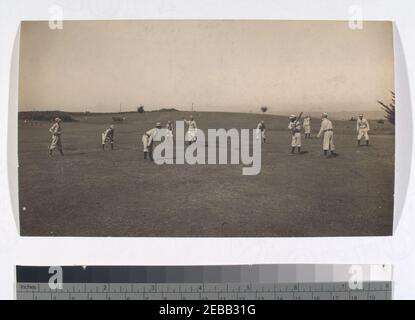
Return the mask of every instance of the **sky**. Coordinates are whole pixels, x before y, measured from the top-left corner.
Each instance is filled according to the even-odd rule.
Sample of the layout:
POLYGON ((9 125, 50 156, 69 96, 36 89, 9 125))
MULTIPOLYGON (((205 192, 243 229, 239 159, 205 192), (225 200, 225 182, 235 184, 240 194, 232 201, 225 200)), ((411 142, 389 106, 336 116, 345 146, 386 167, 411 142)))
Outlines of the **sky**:
POLYGON ((380 110, 376 100, 390 101, 390 90, 394 90, 394 65, 392 24, 388 22, 364 22, 362 30, 352 30, 346 21, 167 20, 131 20, 127 21, 64 21, 62 30, 50 30, 47 22, 22 22, 20 38, 19 111, 43 110, 114 112, 135 110, 141 103, 148 110, 164 108, 175 108, 181 110, 197 110, 202 111, 259 112, 261 106, 268 106, 269 112, 276 114, 319 111, 335 112, 374 111, 380 110))

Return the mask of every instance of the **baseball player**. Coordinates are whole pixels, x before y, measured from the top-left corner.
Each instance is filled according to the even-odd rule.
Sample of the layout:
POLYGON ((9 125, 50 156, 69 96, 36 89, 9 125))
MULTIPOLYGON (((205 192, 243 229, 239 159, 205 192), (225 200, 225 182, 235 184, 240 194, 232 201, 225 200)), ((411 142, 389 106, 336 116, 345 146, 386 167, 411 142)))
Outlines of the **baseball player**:
POLYGON ((144 154, 144 159, 146 160, 148 155, 150 160, 150 161, 154 161, 153 158, 153 142, 154 138, 157 134, 159 129, 161 129, 161 123, 157 122, 159 123, 156 123, 156 127, 149 130, 143 135, 142 140, 143 145, 144 149, 143 148, 144 154))
POLYGON ((261 141, 264 145, 266 141, 265 131, 266 129, 264 121, 261 120, 258 124, 256 130, 256 138, 257 140, 261 139, 261 141))
POLYGON ((172 122, 169 120, 166 125, 166 128, 168 131, 166 136, 168 137, 172 137, 171 138, 175 135, 173 135, 173 130, 174 130, 172 122))
POLYGON ((297 148, 298 152, 298 154, 301 154, 301 125, 299 121, 297 121, 297 117, 294 115, 290 115, 289 119, 290 121, 288 127, 292 134, 292 138, 291 145, 292 149, 291 150, 291 154, 295 154, 295 148, 297 148))
POLYGON ((111 146, 111 150, 115 149, 114 148, 114 125, 110 125, 110 127, 105 130, 102 134, 102 149, 104 152, 106 143, 109 142, 111 146))
POLYGON ((186 134, 185 141, 189 144, 196 142, 197 136, 197 125, 192 115, 191 115, 189 120, 184 119, 184 121, 188 126, 188 130, 186 134))
POLYGON ((310 115, 308 115, 304 118, 303 123, 304 133, 304 137, 305 139, 309 139, 311 135, 311 119, 310 115))
POLYGON ((54 123, 50 129, 49 130, 50 133, 52 133, 52 139, 51 143, 49 147, 49 155, 52 155, 53 151, 53 150, 57 148, 62 156, 64 155, 63 152, 61 137, 62 130, 61 125, 61 119, 57 117, 56 119, 55 117, 54 123))
POLYGON ((369 123, 368 120, 363 117, 363 114, 360 114, 357 120, 357 131, 358 135, 357 138, 357 142, 358 146, 360 146, 360 142, 362 137, 364 136, 366 142, 366 146, 369 146, 369 137, 368 132, 370 129, 369 123))
POLYGON ((332 123, 328 118, 328 114, 323 112, 322 117, 321 127, 317 137, 320 138, 323 134, 323 149, 324 155, 328 157, 335 156, 334 138, 333 127, 332 123), (330 151, 330 154, 327 153, 330 151))

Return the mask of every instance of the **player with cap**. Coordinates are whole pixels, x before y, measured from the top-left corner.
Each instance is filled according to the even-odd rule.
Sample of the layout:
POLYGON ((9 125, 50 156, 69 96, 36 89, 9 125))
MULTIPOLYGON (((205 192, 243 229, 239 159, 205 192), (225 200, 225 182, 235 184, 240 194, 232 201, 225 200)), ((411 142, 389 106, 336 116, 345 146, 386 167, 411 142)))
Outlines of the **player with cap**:
POLYGON ((306 139, 310 139, 311 133, 311 117, 312 116, 308 115, 304 118, 303 122, 304 134, 304 138, 306 139))
POLYGON ((288 127, 288 128, 291 132, 292 136, 291 145, 291 154, 292 154, 296 153, 295 152, 296 147, 298 151, 298 154, 301 154, 301 125, 296 116, 294 115, 290 115, 289 119, 290 121, 288 127))
POLYGON ((324 155, 328 157, 335 156, 336 154, 335 155, 334 139, 333 126, 332 122, 328 119, 328 114, 323 112, 322 117, 321 127, 317 137, 320 138, 323 134, 323 149, 324 155))
POLYGON ((364 118, 363 114, 360 114, 357 120, 357 132, 358 134, 357 139, 357 143, 359 147, 360 145, 361 138, 364 137, 366 142, 366 146, 369 146, 369 137, 368 132, 370 129, 369 123, 367 119, 364 118))
POLYGON ((114 148, 114 125, 110 125, 102 134, 102 149, 104 152, 106 143, 109 142, 111 146, 111 150, 115 149, 114 148))
POLYGON ((256 138, 257 140, 261 139, 261 143, 265 143, 266 141, 265 131, 266 129, 264 121, 261 120, 258 124, 256 130, 256 138))
POLYGON ((52 139, 51 143, 49 147, 49 155, 52 155, 53 151, 57 148, 62 156, 64 155, 63 152, 61 137, 62 132, 61 123, 62 120, 58 117, 54 119, 54 123, 50 129, 49 130, 50 133, 52 133, 52 139))
POLYGON ((154 161, 153 158, 153 142, 155 137, 158 133, 159 129, 162 127, 160 122, 157 122, 155 128, 153 128, 149 130, 143 135, 142 140, 143 145, 144 149, 143 148, 144 154, 144 159, 146 160, 148 155, 150 161, 154 161))
POLYGON ((189 120, 184 119, 184 121, 188 126, 188 130, 186 134, 185 141, 189 144, 196 142, 197 136, 197 125, 192 115, 191 115, 189 120))
POLYGON ((167 135, 166 136, 171 138, 172 137, 174 136, 173 133, 174 128, 172 122, 169 120, 166 125, 167 133, 167 135))

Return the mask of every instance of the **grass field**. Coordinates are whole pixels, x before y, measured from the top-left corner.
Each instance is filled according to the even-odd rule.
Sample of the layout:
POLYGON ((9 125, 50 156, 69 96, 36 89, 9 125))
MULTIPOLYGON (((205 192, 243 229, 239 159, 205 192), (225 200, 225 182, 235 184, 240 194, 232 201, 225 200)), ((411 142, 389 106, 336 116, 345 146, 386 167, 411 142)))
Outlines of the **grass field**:
MULTIPOLYGON (((48 154, 50 122, 40 122, 32 124, 19 123, 19 193, 21 234, 27 236, 222 236, 261 237, 288 236, 349 236, 390 235, 392 231, 394 168, 394 127, 387 123, 381 124, 371 121, 371 147, 356 147, 355 122, 334 121, 336 150, 340 156, 328 160, 322 156, 320 139, 303 140, 303 150, 309 152, 298 156, 289 156, 291 136, 287 129, 288 119, 280 116, 230 113, 194 113, 199 128, 254 128, 261 118, 267 125, 267 142, 262 149, 262 170, 258 176, 242 176, 242 165, 157 165, 143 160, 141 138, 143 133, 154 126, 156 121, 179 120, 190 113, 180 112, 125 113, 126 121, 115 126, 115 151, 101 151, 101 134, 112 121, 112 115, 92 115, 78 118, 79 122, 63 123, 62 138, 65 156, 61 157, 57 151, 52 158, 48 154)), ((312 119, 312 134, 317 135, 320 119, 312 119)))

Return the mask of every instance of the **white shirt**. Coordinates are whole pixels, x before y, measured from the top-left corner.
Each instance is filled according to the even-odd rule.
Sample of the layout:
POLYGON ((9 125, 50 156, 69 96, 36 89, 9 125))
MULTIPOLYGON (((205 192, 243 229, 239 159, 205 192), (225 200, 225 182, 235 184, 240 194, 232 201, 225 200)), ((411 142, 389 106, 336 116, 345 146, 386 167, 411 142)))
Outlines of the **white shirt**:
POLYGON ((60 124, 56 122, 52 126, 49 130, 53 135, 60 135, 61 133, 61 129, 60 124))
POLYGON ((184 120, 185 122, 189 127, 189 129, 196 129, 197 127, 196 122, 193 120, 184 120))
POLYGON ((331 121, 329 119, 325 118, 324 118, 321 123, 321 127, 318 135, 320 136, 323 132, 325 132, 329 130, 333 130, 333 126, 331 121))
POLYGON ((264 131, 265 131, 265 125, 264 125, 261 123, 260 122, 257 126, 257 130, 264 131))
POLYGON ((359 118, 357 121, 357 130, 362 129, 368 129, 368 130, 370 129, 368 121, 365 118, 361 119, 359 118))
POLYGON ((300 132, 301 130, 301 124, 297 121, 293 121, 295 122, 290 122, 288 126, 288 129, 296 132, 300 132))

